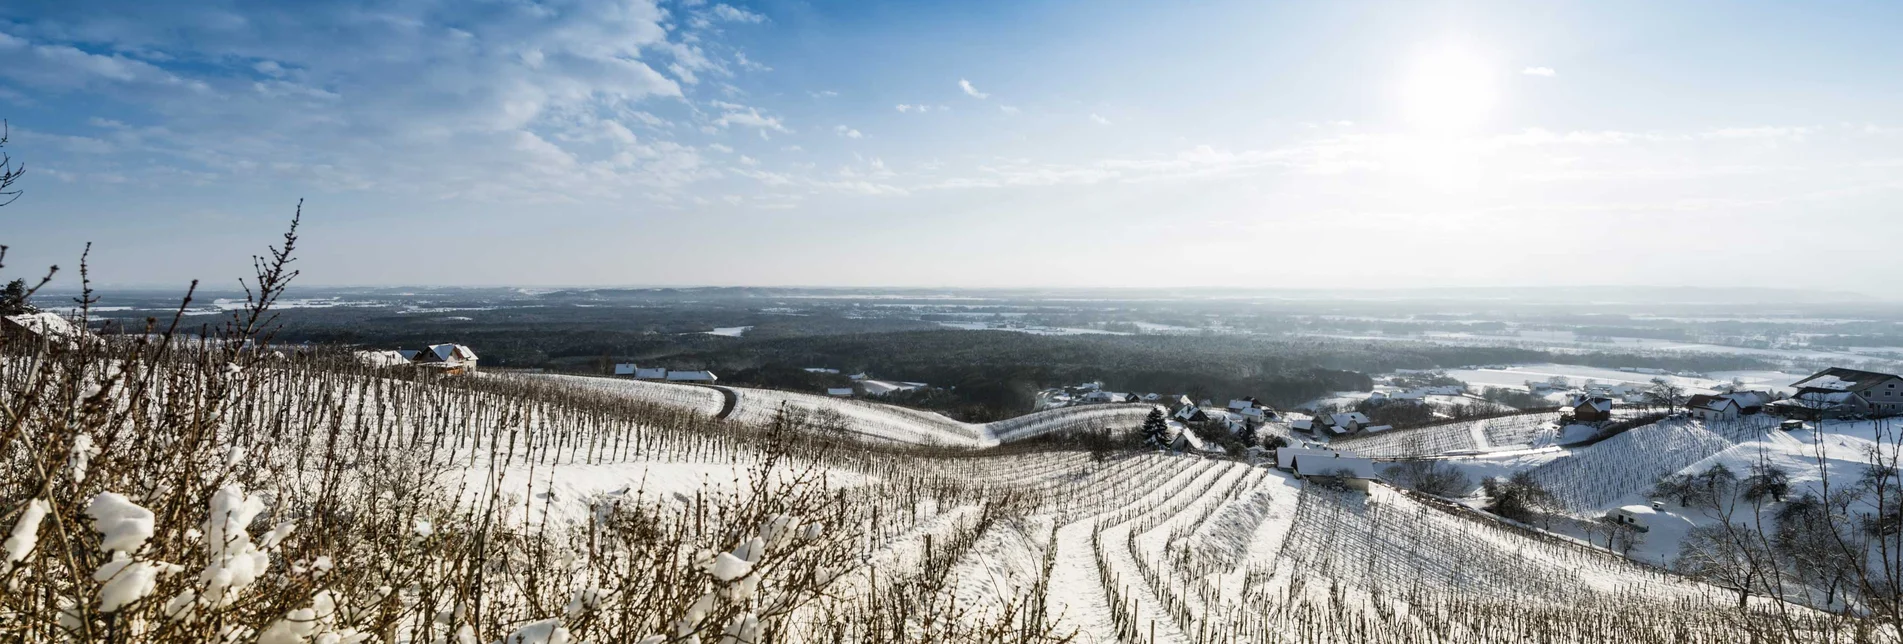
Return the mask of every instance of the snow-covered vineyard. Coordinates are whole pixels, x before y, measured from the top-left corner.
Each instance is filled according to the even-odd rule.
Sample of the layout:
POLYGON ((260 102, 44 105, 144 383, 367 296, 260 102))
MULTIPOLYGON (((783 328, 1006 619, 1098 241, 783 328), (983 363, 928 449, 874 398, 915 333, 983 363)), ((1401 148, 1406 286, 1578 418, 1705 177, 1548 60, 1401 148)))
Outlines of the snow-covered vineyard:
MULTIPOLYGON (((887 405, 787 392, 561 376, 436 376, 375 370, 341 355, 273 356, 230 346, 119 341, 5 344, 0 370, 7 454, 0 475, 0 527, 9 528, 0 594, 0 640, 204 642, 1007 642, 1640 642, 1857 641, 1856 628, 1882 625, 1756 598, 1741 611, 1731 590, 1682 577, 1578 540, 1378 482, 1365 491, 1296 476, 1264 463, 1138 448, 1106 437, 1135 435, 1152 408, 1143 404, 1066 407, 981 426, 887 405)), ((1649 425, 1527 468, 1570 508, 1598 508, 1775 428, 1666 424, 1649 425)), ((1534 445, 1547 417, 1454 422, 1345 442, 1374 455, 1417 457, 1463 450, 1505 454, 1534 445)))

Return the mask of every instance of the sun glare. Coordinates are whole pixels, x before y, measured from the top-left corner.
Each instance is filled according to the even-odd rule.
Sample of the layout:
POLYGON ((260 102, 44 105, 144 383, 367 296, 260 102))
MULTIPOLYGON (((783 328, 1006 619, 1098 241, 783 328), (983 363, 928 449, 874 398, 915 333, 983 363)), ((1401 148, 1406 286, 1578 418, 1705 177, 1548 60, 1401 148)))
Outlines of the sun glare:
POLYGON ((1443 48, 1427 52, 1411 61, 1401 94, 1402 104, 1407 120, 1417 127, 1431 131, 1449 132, 1473 129, 1485 122, 1496 100, 1492 65, 1473 52, 1458 48, 1443 48))

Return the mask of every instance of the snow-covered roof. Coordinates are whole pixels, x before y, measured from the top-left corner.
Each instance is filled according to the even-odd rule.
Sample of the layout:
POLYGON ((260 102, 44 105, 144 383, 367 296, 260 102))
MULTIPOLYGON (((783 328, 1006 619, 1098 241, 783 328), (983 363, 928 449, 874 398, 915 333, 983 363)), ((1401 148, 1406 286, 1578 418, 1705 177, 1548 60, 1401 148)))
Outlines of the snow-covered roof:
POLYGON ((1733 391, 1722 396, 1735 401, 1742 407, 1758 407, 1768 403, 1776 398, 1768 392, 1758 391, 1733 391))
POLYGON ((79 332, 77 328, 71 321, 56 313, 43 311, 41 312, 20 314, 6 317, 7 321, 40 336, 64 338, 77 336, 79 332))
POLYGON ((1833 404, 1846 404, 1859 397, 1854 392, 1825 392, 1811 391, 1799 393, 1795 398, 1807 402, 1833 404))
POLYGON ((802 369, 808 373, 831 374, 836 374, 840 373, 839 369, 815 367, 810 367, 802 369))
POLYGON ((635 377, 639 379, 661 379, 666 378, 668 374, 668 369, 661 367, 653 368, 636 368, 635 377))
POLYGON ((1293 467, 1295 457, 1302 455, 1324 455, 1332 457, 1337 454, 1334 450, 1311 448, 1283 447, 1275 450, 1278 468, 1289 469, 1293 467))
POLYGON ((639 367, 634 363, 617 363, 614 367, 614 375, 634 375, 639 367))
POLYGON ((1739 403, 1731 398, 1722 396, 1699 394, 1692 397, 1686 403, 1687 409, 1694 409, 1721 412, 1729 408, 1739 408, 1739 403))
POLYGON ((1231 410, 1240 410, 1252 408, 1254 407, 1254 401, 1235 399, 1230 401, 1229 402, 1227 408, 1231 410))
POLYGON ((1313 420, 1304 418, 1292 421, 1289 426, 1293 429, 1304 431, 1308 431, 1312 430, 1313 424, 1313 420))
POLYGON ((405 365, 411 361, 400 352, 392 350, 366 350, 354 352, 357 360, 364 365, 372 367, 387 367, 405 365))
POLYGON ((1295 473, 1304 476, 1322 476, 1326 477, 1341 476, 1359 479, 1378 479, 1372 459, 1334 455, 1328 456, 1311 454, 1298 456, 1294 460, 1295 473))
POLYGON ((827 388, 827 394, 833 396, 852 396, 854 392, 853 388, 848 387, 846 388, 827 388))
POLYGON ((710 371, 702 370, 695 370, 693 371, 667 371, 666 379, 670 381, 696 381, 713 382, 718 379, 710 371))
POLYGON ((1366 415, 1359 412, 1335 413, 1330 417, 1334 425, 1339 426, 1354 424, 1365 424, 1371 421, 1366 415))
POLYGON ((473 351, 464 345, 449 343, 431 345, 423 352, 418 354, 431 356, 429 361, 451 363, 470 361, 477 361, 478 357, 473 351))
POLYGON ((1579 397, 1569 403, 1569 406, 1574 407, 1576 410, 1580 408, 1589 408, 1601 412, 1610 412, 1613 406, 1613 401, 1608 398, 1595 396, 1593 397, 1579 397))
POLYGON ((1898 379, 1897 375, 1843 368, 1830 368, 1794 383, 1793 387, 1804 389, 1819 389, 1841 391, 1847 391, 1891 379, 1898 379))

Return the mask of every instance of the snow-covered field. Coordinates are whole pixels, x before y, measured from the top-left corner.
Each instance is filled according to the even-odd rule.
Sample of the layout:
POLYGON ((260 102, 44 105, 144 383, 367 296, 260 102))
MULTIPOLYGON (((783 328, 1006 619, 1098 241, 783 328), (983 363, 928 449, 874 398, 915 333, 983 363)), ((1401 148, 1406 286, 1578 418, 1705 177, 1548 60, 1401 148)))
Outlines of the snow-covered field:
POLYGON ((1491 387, 1526 390, 1526 383, 1546 381, 1554 377, 1565 378, 1573 387, 1581 387, 1589 380, 1598 384, 1647 386, 1653 378, 1663 378, 1681 386, 1694 393, 1712 393, 1735 377, 1744 382, 1747 388, 1756 389, 1761 388, 1780 389, 1808 375, 1773 371, 1746 371, 1709 374, 1702 378, 1672 375, 1656 375, 1594 367, 1545 363, 1507 366, 1500 368, 1454 369, 1444 372, 1450 377, 1458 379, 1474 388, 1491 387))
MULTIPOLYGON (((245 384, 249 402, 219 417, 233 444, 178 452, 164 467, 127 467, 166 445, 114 439, 150 435, 112 429, 98 441, 63 436, 51 444, 80 457, 52 461, 68 482, 55 489, 24 484, 30 468, 8 468, 0 508, 31 507, 22 495, 46 495, 83 535, 84 568, 16 527, 4 549, 32 573, 14 577, 34 591, 0 596, 0 634, 13 625, 6 610, 86 610, 66 621, 167 623, 164 605, 219 612, 220 567, 236 559, 251 567, 243 610, 220 614, 221 641, 362 642, 364 633, 398 632, 397 641, 664 641, 669 633, 758 642, 761 628, 785 642, 870 641, 997 642, 983 632, 1023 634, 1013 641, 1148 642, 1480 642, 1503 641, 1598 642, 1609 629, 1684 642, 1735 642, 1724 593, 1580 544, 1377 483, 1362 493, 1241 461, 1145 449, 1087 452, 1028 444, 996 450, 982 448, 1061 430, 1134 430, 1151 406, 1079 405, 978 426, 903 407, 799 393, 547 375, 405 380, 354 366, 305 367, 293 362, 196 371, 245 384), (182 482, 217 494, 166 495, 181 480, 166 474, 209 461, 236 473, 231 480, 182 482), (765 431, 763 425, 794 416, 803 431, 836 431, 844 441, 765 431), (276 637, 306 624, 329 639, 276 637), (109 585, 125 569, 143 585, 109 585), (483 595, 458 594, 480 581, 483 595)), ((1676 471, 1760 442, 1800 461, 1802 435, 1771 436, 1676 421, 1579 449, 1506 451, 1462 459, 1469 470, 1532 468, 1580 508, 1622 502, 1656 472, 1676 471)), ((1517 425, 1478 421, 1435 430, 1492 450, 1533 443, 1517 425)), ((1872 441, 1853 427, 1817 436, 1831 458, 1849 458, 1872 441)), ((43 437, 77 414, 35 413, 27 435, 43 437)), ((0 363, 0 384, 23 387, 22 361, 0 363)))

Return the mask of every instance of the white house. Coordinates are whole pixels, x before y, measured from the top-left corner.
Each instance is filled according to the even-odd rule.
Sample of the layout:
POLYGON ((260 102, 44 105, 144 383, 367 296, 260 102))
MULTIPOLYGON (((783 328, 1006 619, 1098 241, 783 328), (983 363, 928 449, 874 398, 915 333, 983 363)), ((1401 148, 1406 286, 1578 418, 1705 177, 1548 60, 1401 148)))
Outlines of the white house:
POLYGON ((1345 412, 1320 417, 1324 423, 1339 433, 1345 433, 1359 430, 1372 422, 1365 414, 1358 412, 1345 412))
POLYGON ((1283 447, 1275 449, 1276 457, 1276 468, 1286 470, 1293 470, 1295 466, 1295 459, 1300 456, 1307 455, 1319 455, 1329 457, 1344 455, 1351 457, 1355 456, 1354 452, 1347 450, 1336 450, 1321 448, 1291 447, 1283 447))
POLYGON ((1799 390, 1795 398, 1800 406, 1814 411, 1823 417, 1866 414, 1886 416, 1903 413, 1903 378, 1896 375, 1842 368, 1830 368, 1791 385, 1799 390))
POLYGON ((1699 394, 1692 397, 1684 404, 1690 415, 1708 421, 1712 420, 1735 419, 1743 414, 1741 405, 1735 399, 1723 396, 1699 394))
POLYGON ((417 365, 441 370, 447 374, 464 374, 473 372, 477 369, 478 357, 469 347, 458 344, 436 344, 418 353, 414 360, 417 365))
POLYGON ((1293 460, 1295 474, 1300 478, 1317 481, 1335 481, 1354 489, 1366 491, 1371 482, 1378 479, 1372 459, 1338 455, 1305 454, 1296 456, 1293 460))
POLYGON ((709 371, 703 370, 697 370, 693 371, 668 371, 666 375, 666 381, 679 382, 712 383, 717 381, 716 376, 709 371))

